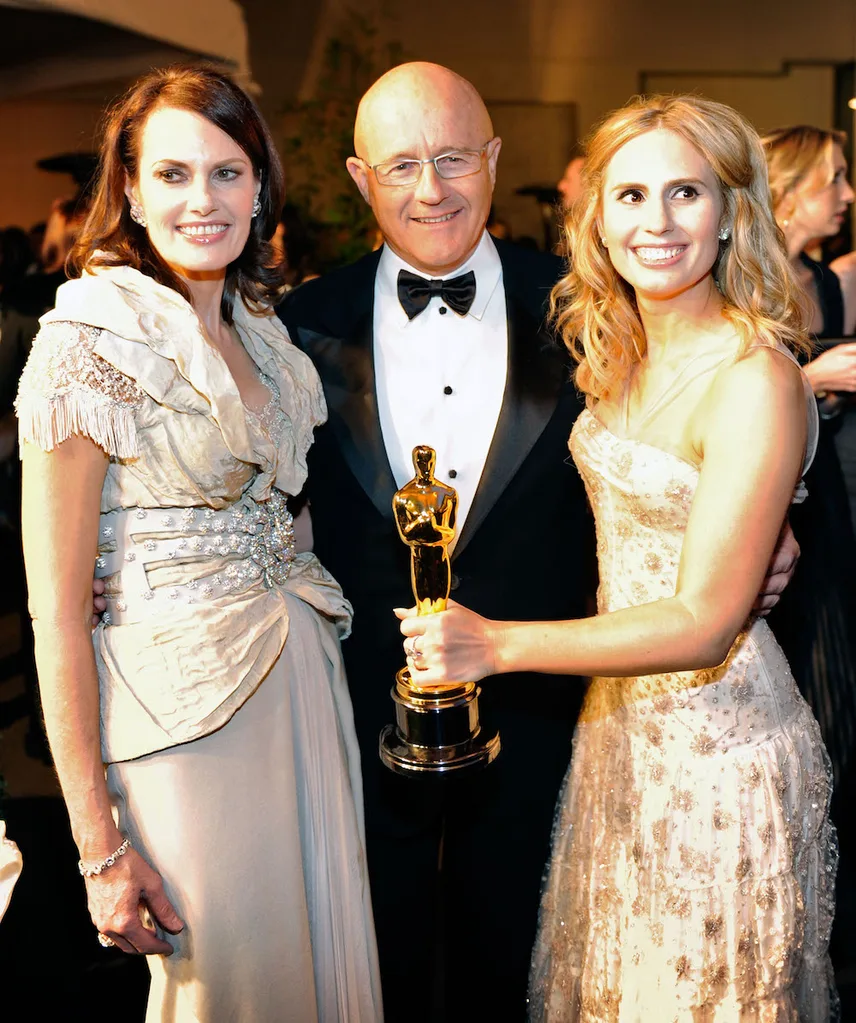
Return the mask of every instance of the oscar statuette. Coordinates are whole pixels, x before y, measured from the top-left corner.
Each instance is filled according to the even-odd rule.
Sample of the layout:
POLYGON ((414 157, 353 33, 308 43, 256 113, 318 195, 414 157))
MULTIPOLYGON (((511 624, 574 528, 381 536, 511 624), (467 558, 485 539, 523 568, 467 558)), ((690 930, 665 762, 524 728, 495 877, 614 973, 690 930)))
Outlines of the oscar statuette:
MULTIPOLYGON (((485 766, 495 758, 500 748, 499 733, 483 734, 479 721, 478 704, 479 687, 473 682, 450 682, 421 687, 413 680, 409 667, 398 670, 392 691, 396 723, 385 727, 380 736, 380 757, 387 767, 399 774, 427 773, 444 774, 464 768, 485 766)), ((457 496, 455 490, 434 478, 436 459, 434 448, 419 446, 412 451, 416 476, 393 495, 393 509, 401 540, 410 547, 412 587, 419 615, 435 613, 446 609, 451 580, 451 572, 448 548, 454 537, 457 496)))

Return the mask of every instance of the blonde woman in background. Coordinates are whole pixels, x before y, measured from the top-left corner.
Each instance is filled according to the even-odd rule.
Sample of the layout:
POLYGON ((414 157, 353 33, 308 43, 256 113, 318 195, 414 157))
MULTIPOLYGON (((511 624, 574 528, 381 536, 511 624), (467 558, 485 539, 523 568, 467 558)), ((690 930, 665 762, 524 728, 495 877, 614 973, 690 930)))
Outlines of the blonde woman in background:
POLYGON ((693 97, 654 97, 633 103, 607 119, 589 143, 584 194, 568 225, 574 269, 553 290, 558 327, 579 364, 576 379, 588 401, 571 434, 571 449, 596 515, 600 577, 598 617, 566 622, 491 622, 458 606, 434 617, 402 612, 411 670, 420 684, 523 670, 593 675, 576 734, 572 764, 560 801, 531 977, 530 1018, 539 1021, 714 1023, 827 1023, 836 1006, 828 950, 836 840, 826 812, 832 777, 818 727, 765 620, 751 616, 752 603, 789 506, 804 497, 801 477, 812 458, 817 432, 817 406, 792 353, 807 350, 799 288, 772 220, 764 155, 756 133, 732 108, 693 97))
MULTIPOLYGON (((845 307, 856 302, 856 280, 846 282, 846 293, 836 272, 808 257, 804 250, 813 239, 830 237, 838 232, 854 198, 843 150, 847 138, 841 133, 803 125, 777 129, 762 138, 766 155, 775 217, 784 235, 788 258, 808 297, 811 330, 815 343, 804 369, 818 399, 821 424, 817 455, 806 481, 811 498, 790 516, 802 553, 793 581, 769 621, 783 646, 800 685, 817 717, 832 759, 837 785, 848 775, 856 742, 856 543, 853 528, 856 488, 856 342, 843 339, 847 329, 845 307)), ((841 786, 835 802, 849 803, 848 788, 841 786)))

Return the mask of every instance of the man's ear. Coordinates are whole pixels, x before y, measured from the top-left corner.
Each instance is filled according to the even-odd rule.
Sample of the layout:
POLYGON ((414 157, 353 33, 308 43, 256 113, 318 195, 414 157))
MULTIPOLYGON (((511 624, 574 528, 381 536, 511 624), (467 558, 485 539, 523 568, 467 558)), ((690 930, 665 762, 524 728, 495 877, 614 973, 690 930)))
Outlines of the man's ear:
POLYGON ((501 138, 497 137, 488 144, 487 160, 488 162, 488 168, 492 185, 495 187, 497 163, 502 144, 501 138))
POLYGON ((364 200, 371 206, 371 203, 368 182, 368 172, 366 166, 362 160, 356 157, 349 157, 346 161, 346 167, 350 175, 356 184, 364 200))

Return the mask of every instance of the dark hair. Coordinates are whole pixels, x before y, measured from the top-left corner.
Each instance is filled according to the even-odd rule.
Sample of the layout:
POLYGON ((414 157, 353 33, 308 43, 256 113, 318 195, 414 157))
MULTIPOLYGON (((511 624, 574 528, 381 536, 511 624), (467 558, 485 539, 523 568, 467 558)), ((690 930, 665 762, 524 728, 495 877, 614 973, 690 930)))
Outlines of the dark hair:
POLYGON ((269 131, 251 98, 224 74, 205 64, 179 64, 151 71, 139 80, 107 113, 91 210, 69 260, 69 274, 77 277, 90 266, 130 265, 190 299, 189 291, 178 275, 173 272, 150 244, 146 231, 132 220, 124 190, 127 178, 136 181, 142 133, 147 117, 156 109, 166 107, 187 110, 206 118, 233 139, 247 155, 261 184, 259 213, 253 220, 242 254, 227 267, 221 310, 224 320, 230 324, 236 293, 252 308, 267 308, 277 300, 283 285, 281 271, 274 266, 269 240, 275 231, 284 193, 283 172, 269 131))
POLYGON ((5 286, 15 282, 20 278, 24 276, 32 261, 32 252, 26 232, 19 227, 14 226, 1 230, 0 235, 0 285, 5 286))
POLYGON ((288 284, 294 286, 302 282, 308 275, 317 273, 318 269, 317 262, 315 233, 298 207, 290 203, 286 203, 280 212, 279 221, 283 228, 282 241, 285 277, 288 284))

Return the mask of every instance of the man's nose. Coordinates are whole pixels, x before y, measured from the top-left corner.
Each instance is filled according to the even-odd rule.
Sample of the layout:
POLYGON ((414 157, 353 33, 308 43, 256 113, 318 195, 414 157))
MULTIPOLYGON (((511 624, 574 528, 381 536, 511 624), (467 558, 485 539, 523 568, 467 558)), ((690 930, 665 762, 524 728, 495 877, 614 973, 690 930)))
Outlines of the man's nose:
POLYGON ((447 190, 444 179, 440 177, 433 162, 427 162, 422 167, 422 172, 418 181, 415 186, 414 195, 417 200, 433 204, 441 202, 447 196, 447 190))

